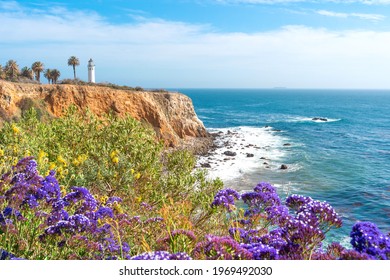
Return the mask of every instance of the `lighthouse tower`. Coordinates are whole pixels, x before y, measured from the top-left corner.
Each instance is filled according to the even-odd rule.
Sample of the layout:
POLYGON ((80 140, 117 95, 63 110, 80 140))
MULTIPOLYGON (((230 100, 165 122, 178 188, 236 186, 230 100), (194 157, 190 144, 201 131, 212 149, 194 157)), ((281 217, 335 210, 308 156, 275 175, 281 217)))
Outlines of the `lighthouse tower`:
POLYGON ((95 65, 92 59, 92 57, 88 62, 88 82, 91 83, 95 83, 95 65))

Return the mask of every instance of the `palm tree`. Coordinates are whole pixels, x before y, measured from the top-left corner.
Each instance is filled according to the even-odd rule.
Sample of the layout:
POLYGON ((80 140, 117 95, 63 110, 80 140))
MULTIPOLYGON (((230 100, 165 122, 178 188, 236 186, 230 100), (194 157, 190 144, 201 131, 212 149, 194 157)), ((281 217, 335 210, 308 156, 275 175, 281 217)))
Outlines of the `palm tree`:
POLYGON ((9 60, 6 64, 5 69, 6 75, 11 79, 13 79, 17 77, 20 73, 19 67, 16 62, 17 61, 11 60, 9 60))
POLYGON ((74 79, 76 79, 76 66, 80 65, 79 59, 77 57, 73 56, 71 56, 68 60, 68 66, 72 66, 73 68, 74 75, 74 79))
POLYGON ((44 69, 44 64, 42 62, 38 61, 37 61, 32 64, 32 69, 35 74, 36 81, 37 80, 40 84, 40 74, 44 69))
POLYGON ((21 76, 25 77, 31 80, 33 79, 33 73, 31 69, 28 67, 26 66, 22 68, 21 71, 21 76))
POLYGON ((50 83, 50 82, 52 79, 52 70, 50 69, 46 69, 45 74, 44 72, 44 77, 47 78, 49 85, 50 83))
POLYGON ((58 79, 59 78, 61 74, 59 70, 55 69, 54 68, 51 72, 52 83, 56 84, 58 79))

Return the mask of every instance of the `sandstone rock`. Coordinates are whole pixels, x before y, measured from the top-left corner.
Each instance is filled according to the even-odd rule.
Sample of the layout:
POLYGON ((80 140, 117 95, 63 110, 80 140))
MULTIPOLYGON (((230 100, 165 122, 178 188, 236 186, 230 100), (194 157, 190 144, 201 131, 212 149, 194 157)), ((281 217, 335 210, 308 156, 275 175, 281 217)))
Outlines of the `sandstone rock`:
POLYGON ((54 117, 61 117, 68 106, 75 105, 80 111, 87 109, 99 117, 111 112, 120 117, 128 115, 151 126, 156 133, 157 138, 162 140, 167 147, 191 146, 195 153, 207 151, 212 143, 211 138, 203 124, 196 115, 191 99, 181 93, 170 93, 122 90, 101 86, 59 85, 47 85, 15 83, 0 80, 0 107, 9 117, 19 117, 21 112, 20 104, 23 99, 29 98, 42 104, 42 108, 54 117))

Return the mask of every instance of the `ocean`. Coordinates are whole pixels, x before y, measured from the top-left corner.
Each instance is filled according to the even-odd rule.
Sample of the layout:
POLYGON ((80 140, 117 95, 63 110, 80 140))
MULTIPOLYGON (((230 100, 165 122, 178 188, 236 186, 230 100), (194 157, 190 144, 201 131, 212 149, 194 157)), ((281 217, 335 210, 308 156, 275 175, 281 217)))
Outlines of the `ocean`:
POLYGON ((269 182, 273 184, 282 198, 294 193, 329 202, 343 218, 343 227, 330 232, 326 240, 342 242, 346 246, 349 242, 349 234, 354 223, 358 221, 370 221, 376 223, 383 232, 390 232, 390 91, 370 90, 312 90, 278 89, 178 89, 192 99, 197 115, 211 133, 217 133, 217 148, 210 156, 198 158, 198 165, 208 163, 209 177, 220 177, 224 182, 224 186, 233 188, 240 191, 251 190, 259 182, 269 182), (226 150, 236 154, 236 156, 225 155, 226 150), (287 165, 287 169, 281 169, 282 164, 287 165))

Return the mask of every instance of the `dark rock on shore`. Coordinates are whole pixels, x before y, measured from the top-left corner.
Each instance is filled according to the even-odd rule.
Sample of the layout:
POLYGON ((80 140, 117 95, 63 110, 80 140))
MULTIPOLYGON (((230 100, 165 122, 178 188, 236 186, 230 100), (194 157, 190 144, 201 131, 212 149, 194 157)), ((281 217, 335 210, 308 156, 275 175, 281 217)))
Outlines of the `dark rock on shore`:
POLYGON ((246 157, 254 157, 254 154, 250 153, 248 153, 247 152, 246 157))
POLYGON ((314 121, 322 121, 326 122, 329 120, 326 118, 316 117, 311 119, 314 121))
POLYGON ((291 146, 291 144, 290 143, 286 143, 282 146, 291 146))
POLYGON ((208 163, 201 163, 201 167, 206 168, 211 168, 211 165, 208 163))
POLYGON ((284 170, 288 169, 288 166, 286 164, 282 164, 280 168, 280 169, 284 170))
POLYGON ((224 155, 229 156, 236 156, 237 155, 236 152, 229 151, 225 151, 224 154, 224 155))

